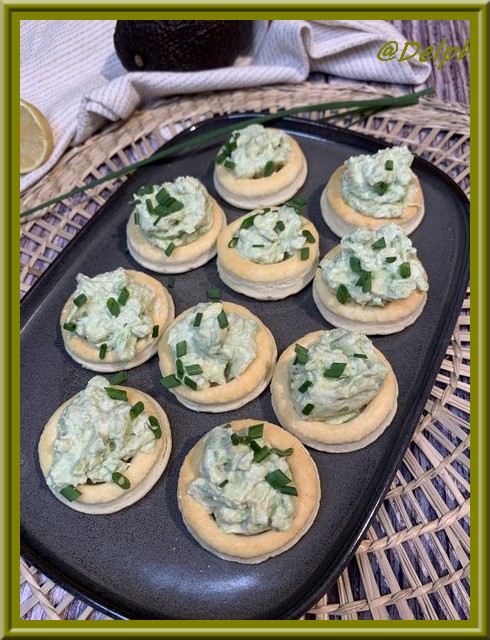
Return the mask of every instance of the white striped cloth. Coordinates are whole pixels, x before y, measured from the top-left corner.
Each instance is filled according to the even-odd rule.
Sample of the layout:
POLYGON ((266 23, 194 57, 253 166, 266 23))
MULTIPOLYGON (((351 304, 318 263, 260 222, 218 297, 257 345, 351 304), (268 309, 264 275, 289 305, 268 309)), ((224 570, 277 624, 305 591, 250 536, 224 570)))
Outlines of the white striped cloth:
POLYGON ((396 60, 384 62, 377 59, 376 53, 384 43, 395 40, 403 47, 404 37, 386 21, 340 20, 307 21, 295 20, 255 21, 253 50, 245 57, 240 57, 232 67, 195 72, 127 72, 116 55, 113 43, 115 21, 27 20, 21 22, 21 72, 20 85, 21 97, 37 106, 46 116, 53 130, 55 146, 51 156, 43 166, 21 178, 21 192, 36 182, 53 167, 68 147, 81 143, 108 121, 116 121, 128 118, 136 108, 157 98, 207 91, 269 85, 276 83, 296 83, 304 81, 310 72, 322 72, 354 80, 387 82, 416 85, 425 82, 432 68, 414 59, 401 63, 396 60))

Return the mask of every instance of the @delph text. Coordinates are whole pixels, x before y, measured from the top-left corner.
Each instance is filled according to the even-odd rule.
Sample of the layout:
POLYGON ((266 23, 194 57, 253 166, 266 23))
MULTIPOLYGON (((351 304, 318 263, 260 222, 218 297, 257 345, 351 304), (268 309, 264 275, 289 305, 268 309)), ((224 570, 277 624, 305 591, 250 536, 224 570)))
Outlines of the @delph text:
POLYGON ((388 61, 396 59, 401 62, 415 58, 420 62, 427 62, 434 61, 435 64, 439 59, 439 65, 436 67, 439 71, 445 63, 456 58, 459 63, 470 51, 470 41, 468 40, 464 43, 463 47, 455 46, 446 46, 446 39, 443 39, 437 48, 431 45, 425 48, 420 52, 421 47, 420 43, 413 41, 406 42, 398 58, 397 56, 400 46, 397 41, 390 41, 381 46, 377 53, 377 58, 381 61, 388 61), (414 47, 414 51, 408 49, 414 47))

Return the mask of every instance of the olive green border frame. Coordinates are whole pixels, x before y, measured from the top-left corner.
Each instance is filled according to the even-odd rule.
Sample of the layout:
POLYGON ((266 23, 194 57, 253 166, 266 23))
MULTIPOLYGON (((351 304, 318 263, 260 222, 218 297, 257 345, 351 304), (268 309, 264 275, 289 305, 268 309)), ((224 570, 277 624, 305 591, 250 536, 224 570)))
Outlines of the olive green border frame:
POLYGON ((1 102, 4 146, 3 197, 3 258, 1 264, 4 287, 0 300, 3 329, 0 347, 4 365, 1 389, 4 418, 3 445, 3 492, 0 511, 3 528, 3 597, 0 603, 1 638, 106 636, 127 637, 196 637, 236 635, 242 637, 264 635, 286 637, 310 636, 349 637, 367 636, 432 638, 437 636, 488 638, 485 599, 487 595, 486 552, 486 492, 487 474, 483 462, 486 449, 486 399, 482 391, 486 386, 486 291, 487 260, 485 256, 487 187, 487 70, 489 23, 488 1, 460 0, 401 0, 393 11, 393 0, 360 1, 334 0, 327 2, 307 0, 303 5, 295 0, 283 0, 280 7, 272 1, 250 0, 230 6, 230 2, 201 3, 184 0, 169 2, 163 10, 158 1, 120 0, 116 3, 87 0, 71 3, 67 0, 42 1, 0 0, 0 15, 4 52, 2 94, 1 102), (473 322, 471 356, 474 371, 471 403, 472 427, 475 432, 471 462, 473 503, 471 549, 471 618, 466 621, 153 621, 20 621, 18 565, 19 551, 19 445, 20 369, 18 275, 19 201, 18 197, 19 59, 19 19, 74 19, 155 18, 174 19, 190 14, 193 18, 272 19, 431 19, 464 19, 470 21, 471 57, 471 127, 473 135, 471 154, 473 192, 471 206, 471 283, 473 290, 472 316, 473 322))

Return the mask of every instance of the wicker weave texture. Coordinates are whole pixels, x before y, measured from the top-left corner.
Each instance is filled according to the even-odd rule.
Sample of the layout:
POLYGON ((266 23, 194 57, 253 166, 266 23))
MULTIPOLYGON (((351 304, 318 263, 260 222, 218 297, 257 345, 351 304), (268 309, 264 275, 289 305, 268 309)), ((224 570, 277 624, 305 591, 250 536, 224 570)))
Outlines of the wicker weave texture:
MULTIPOLYGON (((306 615, 306 619, 455 620, 469 618, 469 350, 470 306, 468 292, 451 342, 411 444, 379 512, 352 560, 339 578, 335 587, 306 615)), ((109 127, 83 145, 69 151, 51 172, 23 196, 20 209, 26 209, 147 156, 184 129, 205 119, 234 112, 274 110, 301 105, 381 96, 379 91, 369 87, 332 86, 313 83, 214 93, 163 101, 136 114, 122 125, 109 127)), ((433 99, 422 99, 419 105, 381 113, 360 122, 340 117, 334 124, 365 132, 394 144, 405 144, 448 174, 469 196, 469 118, 467 108, 457 103, 443 103, 433 99)), ((21 296, 26 292, 75 235, 119 186, 124 178, 101 185, 85 194, 35 214, 21 225, 21 296)), ((21 618, 28 619, 108 619, 78 600, 21 560, 21 618)), ((303 116, 317 119, 323 117, 321 112, 303 116)))

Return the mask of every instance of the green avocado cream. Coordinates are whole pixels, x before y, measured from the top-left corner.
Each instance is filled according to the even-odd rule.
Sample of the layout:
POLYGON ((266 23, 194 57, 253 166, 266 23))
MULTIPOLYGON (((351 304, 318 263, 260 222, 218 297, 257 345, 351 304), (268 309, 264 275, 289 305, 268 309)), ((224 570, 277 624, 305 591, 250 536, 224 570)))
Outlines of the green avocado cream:
POLYGON ((353 302, 363 305, 383 306, 389 301, 406 299, 414 290, 427 291, 429 287, 426 274, 417 257, 417 252, 402 228, 394 224, 389 224, 375 231, 360 228, 342 238, 340 245, 342 251, 332 260, 326 257, 320 263, 324 280, 333 292, 337 292, 342 285, 347 289, 348 295, 353 302))
MULTIPOLYGON (((260 462, 254 462, 254 452, 248 444, 241 443, 234 445, 231 439, 231 429, 216 426, 205 437, 200 465, 200 476, 192 481, 189 488, 189 494, 213 516, 219 528, 225 533, 252 535, 269 530, 285 531, 290 527, 295 513, 295 497, 284 494, 269 484, 265 477, 278 469, 291 479, 291 472, 286 458, 272 453, 260 462)), ((270 446, 264 437, 254 440, 259 447, 270 446)))
POLYGON ((324 421, 335 424, 340 424, 356 417, 377 394, 388 372, 386 365, 379 359, 370 340, 363 334, 338 328, 326 332, 315 344, 306 349, 300 344, 296 346, 297 356, 291 368, 290 381, 293 402, 296 411, 305 421, 324 421))

